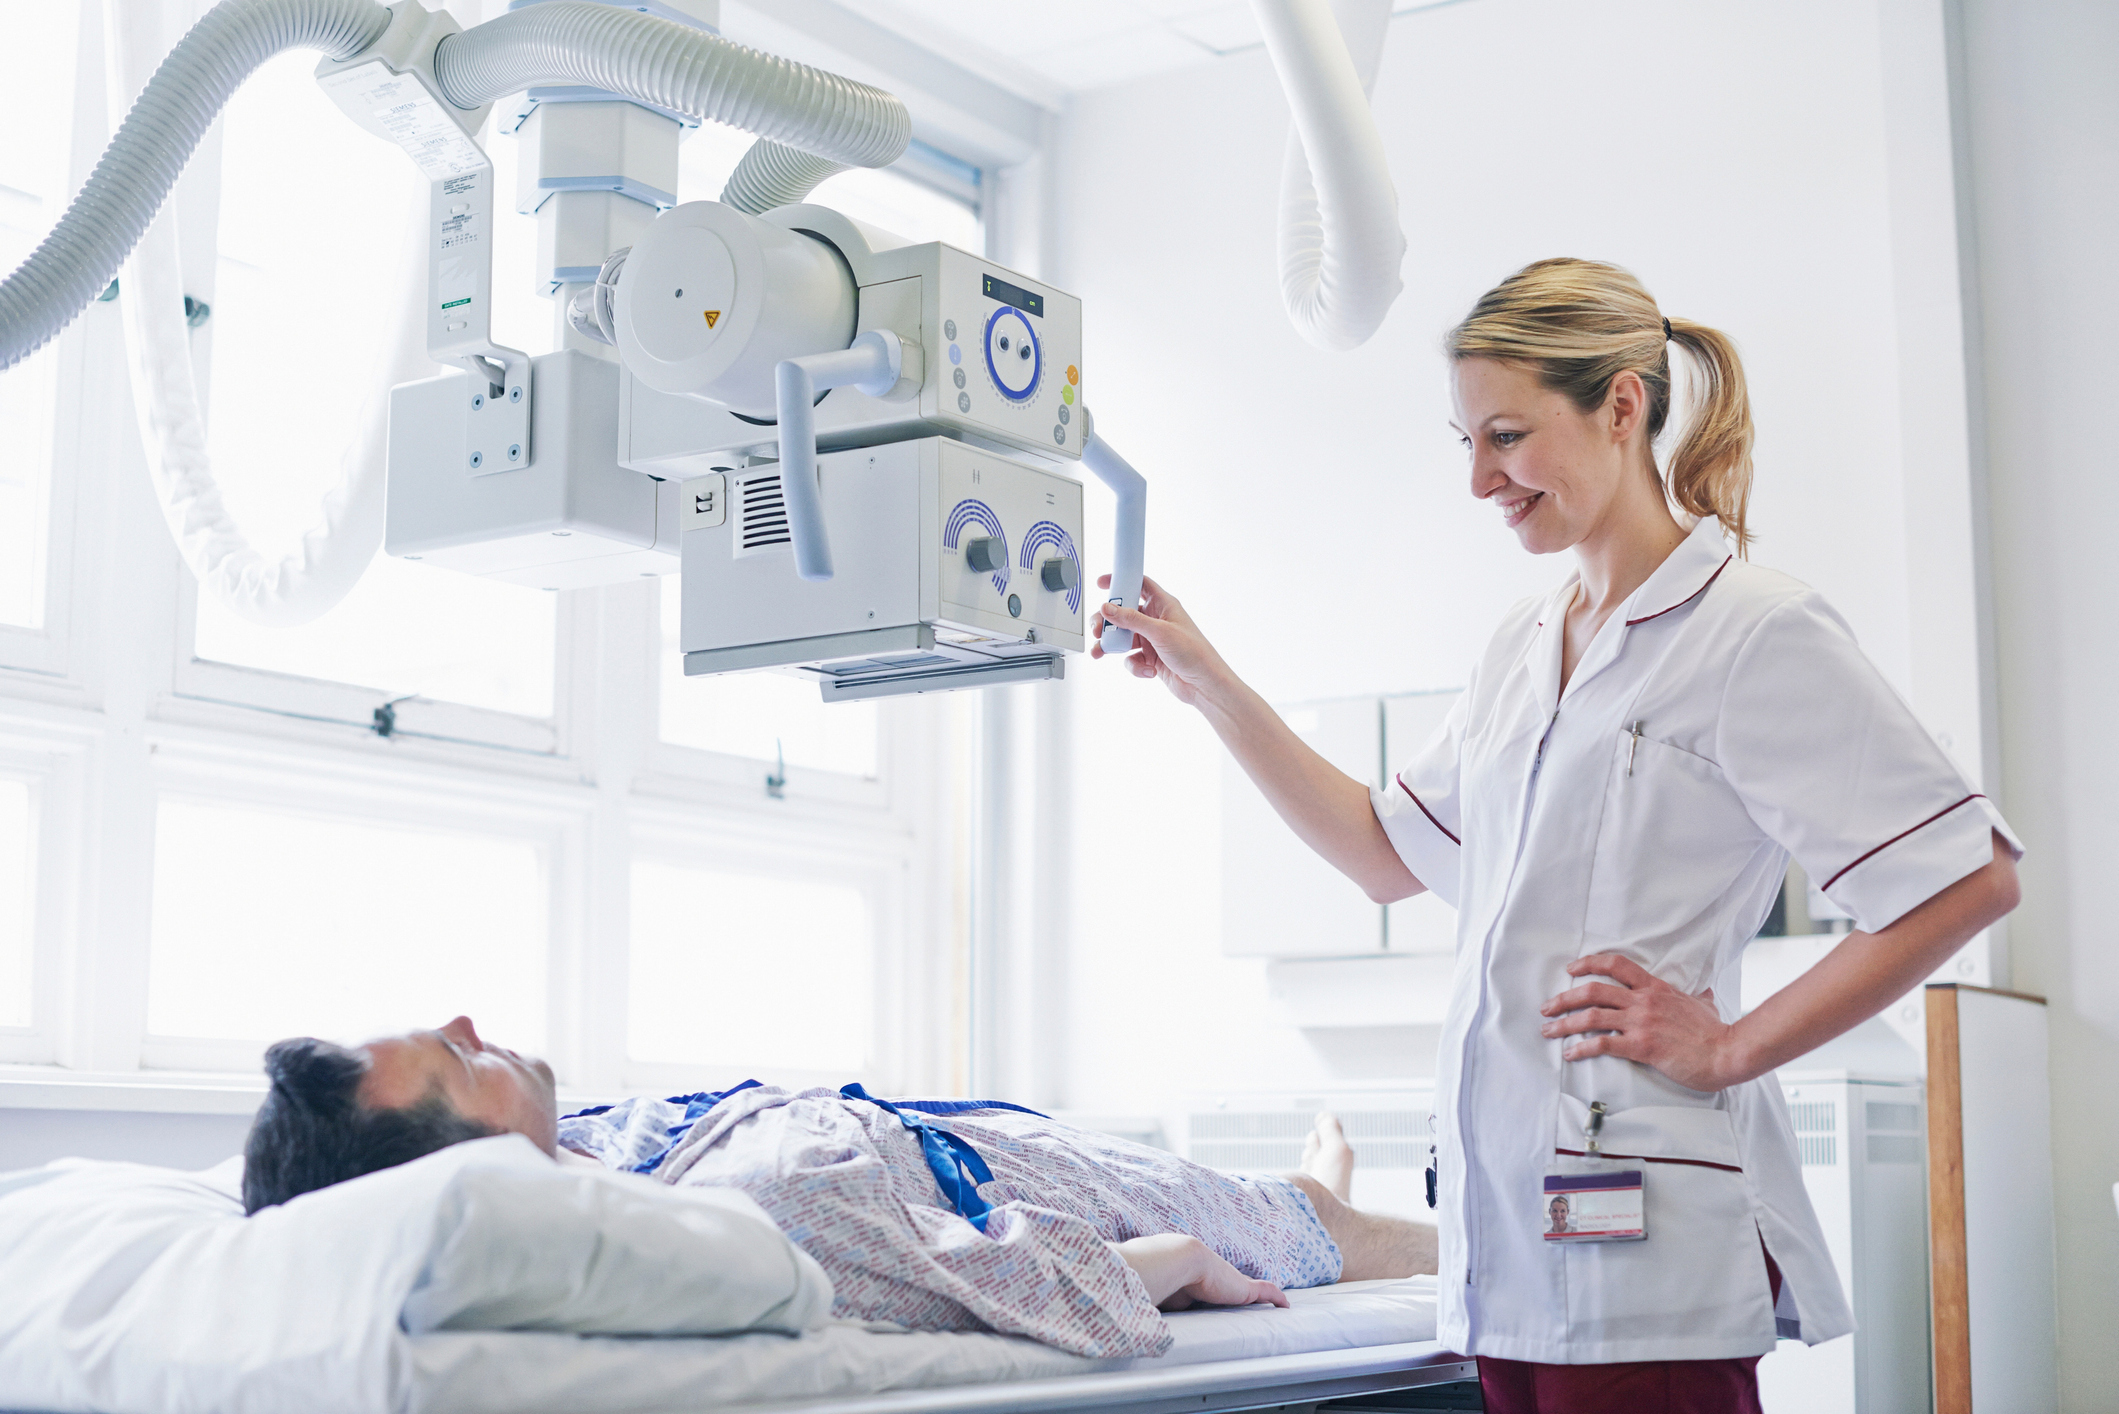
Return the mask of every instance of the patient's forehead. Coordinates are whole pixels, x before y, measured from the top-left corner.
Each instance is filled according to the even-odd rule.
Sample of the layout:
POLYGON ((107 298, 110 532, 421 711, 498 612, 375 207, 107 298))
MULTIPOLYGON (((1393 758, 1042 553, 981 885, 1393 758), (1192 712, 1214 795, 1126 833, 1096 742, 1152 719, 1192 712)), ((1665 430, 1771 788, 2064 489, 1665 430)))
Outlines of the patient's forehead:
POLYGON ((450 1053, 430 1032, 375 1040, 356 1049, 367 1058, 368 1066, 358 1091, 361 1104, 376 1108, 396 1109, 412 1106, 441 1087, 450 1053))

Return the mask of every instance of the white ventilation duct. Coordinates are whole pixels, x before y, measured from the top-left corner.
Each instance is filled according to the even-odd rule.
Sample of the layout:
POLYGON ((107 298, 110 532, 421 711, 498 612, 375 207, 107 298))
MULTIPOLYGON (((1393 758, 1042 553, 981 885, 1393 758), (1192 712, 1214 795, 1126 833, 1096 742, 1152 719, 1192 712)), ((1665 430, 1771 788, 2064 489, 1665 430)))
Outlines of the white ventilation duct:
POLYGON ((1384 146, 1368 104, 1392 13, 1388 0, 1252 0, 1253 9, 1291 109, 1293 123, 1283 168, 1278 248, 1284 303, 1297 330, 1316 347, 1340 352, 1359 346, 1374 334, 1403 287, 1400 270, 1406 248, 1384 146))

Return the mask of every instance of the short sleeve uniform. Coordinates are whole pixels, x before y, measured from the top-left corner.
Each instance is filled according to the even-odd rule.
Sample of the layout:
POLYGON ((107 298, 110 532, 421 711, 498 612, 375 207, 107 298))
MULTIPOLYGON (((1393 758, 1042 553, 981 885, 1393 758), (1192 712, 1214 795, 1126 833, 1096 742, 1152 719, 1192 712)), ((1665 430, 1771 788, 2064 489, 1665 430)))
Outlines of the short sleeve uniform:
POLYGON ((1546 1363, 1716 1359, 1765 1354, 1782 1333, 1817 1342, 1851 1330, 1851 1318, 1803 1184, 1792 1127, 1773 1075, 1715 1094, 1688 1090, 1650 1068, 1612 1056, 1565 1063, 1561 1043, 1541 1036, 1539 1006, 1572 983, 1564 968, 1585 953, 1618 952, 1688 993, 1713 989, 1725 1020, 1739 1015, 1741 952, 1768 915, 1791 854, 1863 931, 1877 931, 1992 860, 1994 834, 2021 853, 2002 816, 1971 786, 1863 654, 1831 606, 1796 580, 1736 559, 1708 520, 1611 617, 1560 692, 1563 616, 1577 586, 1520 605, 1505 619, 1442 730, 1373 797, 1377 818, 1412 873, 1458 911, 1458 957, 1437 1072, 1442 1343, 1469 1354, 1546 1363), (1647 1178, 1648 1240, 1628 1243, 1548 1244, 1540 1235, 1542 1177, 1580 1141, 1589 1104, 1608 1107, 1605 1150, 1641 1157, 1647 1178), (1785 1275, 1778 1310, 1769 1296, 1762 1243, 1785 1275))

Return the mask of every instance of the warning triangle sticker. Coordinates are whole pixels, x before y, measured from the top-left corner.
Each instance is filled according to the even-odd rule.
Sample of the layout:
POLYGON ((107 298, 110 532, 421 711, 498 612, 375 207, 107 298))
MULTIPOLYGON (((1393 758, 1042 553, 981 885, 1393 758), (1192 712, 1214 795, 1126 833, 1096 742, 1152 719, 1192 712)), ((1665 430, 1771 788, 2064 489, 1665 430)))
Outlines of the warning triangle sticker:
POLYGON ((721 315, 722 311, 716 310, 705 310, 704 317, 710 329, 716 326, 721 315))

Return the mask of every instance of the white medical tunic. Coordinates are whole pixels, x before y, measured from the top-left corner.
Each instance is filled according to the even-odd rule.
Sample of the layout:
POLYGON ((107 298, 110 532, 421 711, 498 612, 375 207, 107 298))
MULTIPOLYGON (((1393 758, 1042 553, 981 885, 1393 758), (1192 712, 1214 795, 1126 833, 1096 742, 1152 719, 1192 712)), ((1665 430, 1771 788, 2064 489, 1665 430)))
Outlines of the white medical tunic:
POLYGON ((1372 801, 1381 824, 1413 875, 1458 911, 1458 956, 1436 1079, 1441 1292, 1438 1340, 1463 1353, 1552 1364, 1728 1358, 1765 1354, 1781 1333, 1814 1343, 1851 1331, 1852 1319, 1803 1183, 1794 1132, 1774 1075, 1718 1092, 1694 1092, 1647 1066, 1615 1057, 1563 1062, 1563 1042, 1540 1035, 1542 1003, 1573 984, 1564 969, 1583 954, 1619 952, 1688 994, 1712 989, 1724 1020, 1739 1015, 1740 954, 1766 918, 1792 855, 1862 930, 1875 931, 1992 860, 1991 830, 2021 852, 1999 813, 1969 785, 1863 654, 1840 616, 1801 582, 1735 558, 1709 519, 1610 618, 1560 691, 1564 616, 1577 582, 1510 611, 1442 730, 1372 801), (1546 1243, 1542 1178, 1573 1163, 1592 1101, 1608 1106, 1603 1151, 1643 1161, 1647 1238, 1630 1242, 1546 1243), (1779 1310, 1770 1296, 1762 1244, 1784 1275, 1779 1310))

